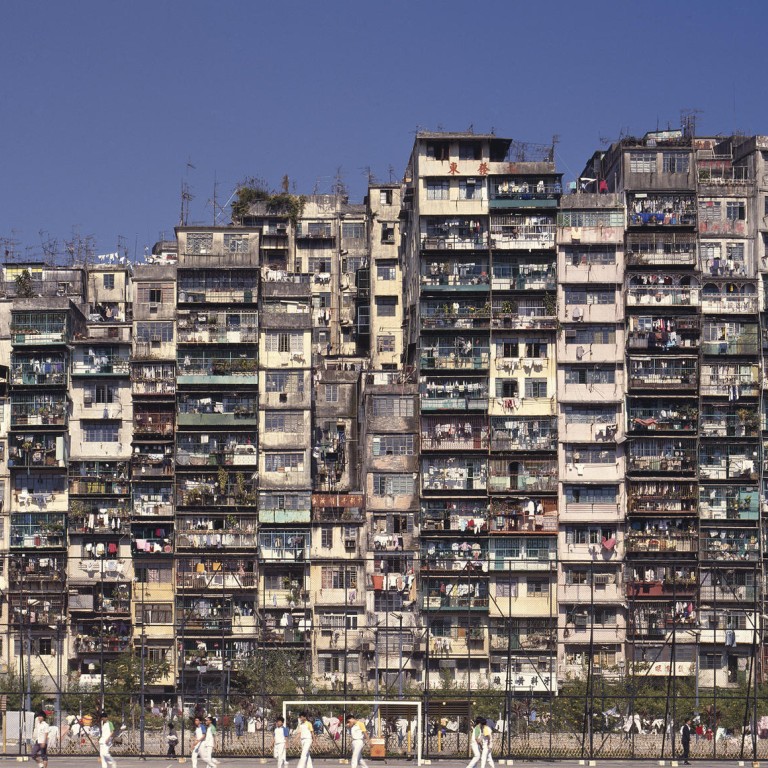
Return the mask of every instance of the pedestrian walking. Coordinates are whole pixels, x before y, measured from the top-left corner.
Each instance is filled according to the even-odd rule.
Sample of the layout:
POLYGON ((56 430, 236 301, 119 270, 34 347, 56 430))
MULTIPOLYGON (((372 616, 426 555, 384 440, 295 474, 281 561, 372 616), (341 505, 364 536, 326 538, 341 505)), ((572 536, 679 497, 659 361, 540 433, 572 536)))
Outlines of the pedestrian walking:
POLYGON ((466 768, 473 768, 481 760, 481 750, 480 746, 482 737, 482 718, 478 717, 475 720, 469 735, 470 746, 472 753, 472 757, 466 768))
POLYGON ((242 738, 244 731, 245 721, 242 712, 238 711, 234 718, 235 734, 237 738, 242 738))
POLYGON ((102 768, 116 768, 116 762, 110 753, 110 749, 113 743, 114 726, 109 719, 106 711, 101 711, 101 724, 99 740, 99 752, 102 768))
POLYGON ((205 725, 206 729, 204 739, 199 752, 200 756, 209 768, 215 768, 219 765, 219 761, 213 757, 213 751, 215 747, 215 740, 217 731, 216 724, 216 720, 211 715, 207 715, 205 719, 205 725))
POLYGON ((494 766, 492 755, 492 731, 485 718, 480 718, 481 722, 480 727, 480 743, 481 757, 480 764, 481 768, 487 768, 488 764, 493 768, 494 766))
POLYGON ((191 758, 192 768, 198 768, 198 760, 200 752, 205 736, 206 729, 201 717, 195 715, 194 722, 194 732, 191 744, 191 758))
POLYGON ((47 768, 48 762, 48 758, 47 751, 50 727, 47 722, 45 711, 39 710, 35 715, 35 724, 33 736, 34 742, 31 752, 32 759, 36 761, 38 765, 43 768, 47 768))
POLYGON ((170 723, 168 728, 167 743, 168 747, 167 752, 167 756, 172 757, 176 757, 176 747, 179 740, 174 727, 173 723, 170 723))
POLYGON ((310 752, 314 737, 314 731, 311 723, 308 721, 306 712, 299 713, 299 722, 298 731, 301 747, 301 754, 296 768, 313 768, 312 758, 310 752))
POLYGON ((689 759, 689 755, 691 735, 691 718, 687 717, 681 729, 681 743, 683 751, 683 759, 685 765, 690 765, 689 759))
POLYGON ((284 719, 281 717, 276 717, 273 739, 273 755, 277 761, 276 768, 287 768, 288 764, 286 753, 287 738, 289 734, 289 730, 284 724, 284 719))
POLYGON ((347 725, 350 731, 352 744, 352 754, 350 764, 351 768, 369 768, 362 756, 362 752, 365 744, 369 737, 365 724, 362 720, 356 719, 353 715, 349 715, 347 719, 347 725))

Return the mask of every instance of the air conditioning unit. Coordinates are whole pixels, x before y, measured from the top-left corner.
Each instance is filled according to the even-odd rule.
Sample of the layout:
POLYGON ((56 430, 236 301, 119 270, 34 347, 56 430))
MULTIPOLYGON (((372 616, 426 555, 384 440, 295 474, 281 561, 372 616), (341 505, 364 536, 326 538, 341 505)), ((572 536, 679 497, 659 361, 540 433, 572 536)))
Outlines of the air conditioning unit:
POLYGON ((605 586, 614 583, 614 574, 596 574, 594 577, 595 586, 605 586))

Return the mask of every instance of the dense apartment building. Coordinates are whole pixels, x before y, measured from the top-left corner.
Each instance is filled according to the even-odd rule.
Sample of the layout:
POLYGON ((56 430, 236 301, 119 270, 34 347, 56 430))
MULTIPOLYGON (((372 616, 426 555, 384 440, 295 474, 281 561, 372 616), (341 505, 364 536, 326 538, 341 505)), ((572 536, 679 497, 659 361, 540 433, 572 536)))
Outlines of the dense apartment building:
POLYGON ((0 309, 1 460, 3 561, 2 658, 6 670, 40 677, 50 685, 104 686, 104 665, 126 651, 169 662, 168 674, 152 686, 188 696, 227 690, 241 666, 280 663, 298 686, 384 694, 449 685, 542 695, 581 675, 698 675, 703 685, 729 686, 753 673, 762 654, 763 579, 764 301, 768 201, 768 142, 764 137, 713 139, 670 130, 622 140, 590 157, 579 183, 565 190, 551 152, 488 134, 418 133, 402 184, 371 184, 364 205, 351 205, 343 195, 242 194, 231 226, 179 226, 174 241, 159 242, 145 265, 6 263, 0 309))

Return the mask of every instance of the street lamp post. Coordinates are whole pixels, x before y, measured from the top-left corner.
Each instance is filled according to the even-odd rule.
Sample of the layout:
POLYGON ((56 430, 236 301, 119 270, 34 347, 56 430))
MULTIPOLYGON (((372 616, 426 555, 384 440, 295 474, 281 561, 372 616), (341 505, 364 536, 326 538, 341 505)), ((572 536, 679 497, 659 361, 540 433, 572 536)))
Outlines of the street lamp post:
POLYGON ((399 621, 399 633, 398 637, 399 649, 398 678, 398 695, 401 700, 403 697, 403 683, 402 679, 403 665, 403 650, 402 631, 403 615, 401 614, 393 613, 392 615, 399 621))

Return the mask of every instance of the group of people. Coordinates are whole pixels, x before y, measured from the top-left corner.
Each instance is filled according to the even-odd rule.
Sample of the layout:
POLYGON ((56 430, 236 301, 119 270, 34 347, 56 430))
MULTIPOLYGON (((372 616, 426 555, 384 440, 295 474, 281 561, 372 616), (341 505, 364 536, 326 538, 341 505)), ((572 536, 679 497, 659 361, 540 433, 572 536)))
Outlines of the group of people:
MULTIPOLYGON (((35 714, 35 722, 33 734, 33 742, 30 756, 40 768, 48 768, 48 745, 54 743, 59 730, 47 722, 47 714, 42 710, 38 710, 35 714)), ((100 727, 98 745, 100 759, 102 768, 116 768, 116 762, 112 756, 110 750, 115 740, 115 728, 106 711, 102 711, 100 717, 100 727)), ((82 730, 82 725, 78 722, 79 729, 82 730)))

